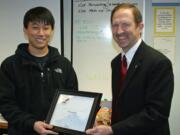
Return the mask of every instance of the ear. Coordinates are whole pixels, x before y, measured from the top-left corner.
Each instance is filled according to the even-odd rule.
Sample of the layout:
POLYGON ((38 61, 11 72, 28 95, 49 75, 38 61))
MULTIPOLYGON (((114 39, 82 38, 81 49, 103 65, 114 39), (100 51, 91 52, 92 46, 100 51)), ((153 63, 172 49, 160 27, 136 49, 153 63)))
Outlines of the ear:
POLYGON ((54 35, 54 31, 53 29, 50 37, 50 42, 51 42, 54 35))
POLYGON ((24 38, 27 39, 27 32, 26 28, 23 28, 24 38))
POLYGON ((23 27, 23 31, 25 35, 26 33, 26 28, 23 27))
POLYGON ((145 25, 141 22, 142 23, 139 23, 138 27, 140 32, 142 33, 144 26, 145 25))

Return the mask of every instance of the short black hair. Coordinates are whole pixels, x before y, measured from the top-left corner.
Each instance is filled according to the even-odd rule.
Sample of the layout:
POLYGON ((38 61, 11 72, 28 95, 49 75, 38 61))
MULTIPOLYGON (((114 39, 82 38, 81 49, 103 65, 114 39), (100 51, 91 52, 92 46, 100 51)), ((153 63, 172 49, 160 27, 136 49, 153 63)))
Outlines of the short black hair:
POLYGON ((23 22, 24 26, 24 28, 27 28, 30 21, 31 22, 42 22, 49 25, 50 24, 53 30, 54 28, 55 22, 54 18, 52 14, 47 8, 43 7, 35 7, 29 10, 25 13, 23 22))

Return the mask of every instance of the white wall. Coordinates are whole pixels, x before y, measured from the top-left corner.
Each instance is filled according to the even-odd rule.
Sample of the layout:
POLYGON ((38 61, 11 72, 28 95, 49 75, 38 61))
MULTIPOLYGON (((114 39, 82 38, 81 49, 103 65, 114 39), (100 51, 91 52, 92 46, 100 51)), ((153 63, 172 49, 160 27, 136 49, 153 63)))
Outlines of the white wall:
POLYGON ((64 54, 70 61, 71 59, 71 0, 64 0, 64 22, 65 20, 64 26, 65 30, 64 28, 64 39, 65 37, 64 44, 64 54))
POLYGON ((171 131, 172 135, 179 135, 180 131, 180 37, 179 39, 180 31, 180 13, 179 15, 180 11, 180 6, 179 6, 176 11, 176 16, 177 18, 176 22, 177 26, 176 27, 176 46, 175 50, 176 48, 175 55, 175 64, 173 66, 174 70, 175 82, 174 95, 172 103, 172 107, 170 117, 170 121, 171 131))

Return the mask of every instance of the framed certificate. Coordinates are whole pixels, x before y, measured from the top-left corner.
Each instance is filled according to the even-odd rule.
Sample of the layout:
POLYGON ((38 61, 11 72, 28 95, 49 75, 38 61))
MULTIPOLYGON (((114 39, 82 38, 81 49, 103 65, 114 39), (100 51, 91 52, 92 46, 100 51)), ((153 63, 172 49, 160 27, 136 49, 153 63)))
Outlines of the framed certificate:
POLYGON ((100 106, 100 103, 102 95, 101 93, 86 92, 80 91, 72 91, 58 90, 56 93, 51 106, 49 112, 47 116, 46 122, 54 126, 53 130, 57 132, 65 133, 75 135, 79 134, 77 135, 85 134, 85 130, 92 127, 94 123, 96 114, 100 106))

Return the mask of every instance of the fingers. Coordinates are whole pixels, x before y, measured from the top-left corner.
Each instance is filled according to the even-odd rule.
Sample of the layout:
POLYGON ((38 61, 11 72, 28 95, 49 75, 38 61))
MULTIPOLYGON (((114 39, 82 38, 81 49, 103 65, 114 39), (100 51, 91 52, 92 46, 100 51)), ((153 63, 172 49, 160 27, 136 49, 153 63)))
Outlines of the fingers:
POLYGON ((97 132, 97 128, 95 126, 94 128, 86 130, 86 134, 87 134, 91 135, 96 133, 97 132))
POLYGON ((44 131, 46 135, 48 134, 57 135, 58 135, 58 133, 50 130, 46 130, 44 131))
POLYGON ((38 122, 35 122, 34 126, 34 130, 41 135, 45 135, 50 134, 57 135, 59 134, 51 130, 53 127, 53 126, 41 121, 36 121, 38 122))
POLYGON ((59 135, 58 134, 58 133, 51 130, 53 128, 53 126, 46 123, 44 123, 44 125, 45 131, 43 131, 47 134, 59 135), (50 130, 48 130, 49 128, 50 130))
POLYGON ((113 133, 112 128, 109 126, 102 125, 86 130, 86 134, 91 135, 112 135, 113 133))
POLYGON ((46 123, 43 123, 44 127, 44 128, 48 129, 52 129, 53 127, 53 126, 46 123))

